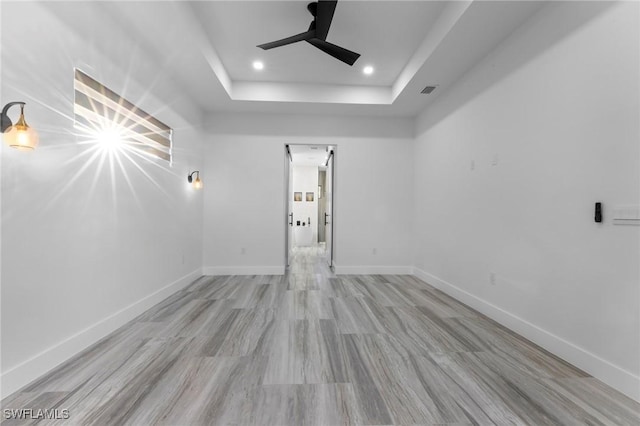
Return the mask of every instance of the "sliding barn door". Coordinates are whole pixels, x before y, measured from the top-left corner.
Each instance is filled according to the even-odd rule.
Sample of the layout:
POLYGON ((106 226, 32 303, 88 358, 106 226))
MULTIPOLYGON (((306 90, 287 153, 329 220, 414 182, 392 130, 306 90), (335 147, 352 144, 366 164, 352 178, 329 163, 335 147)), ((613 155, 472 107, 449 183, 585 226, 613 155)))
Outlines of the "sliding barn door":
POLYGON ((333 234, 334 210, 333 206, 334 188, 334 154, 331 150, 327 165, 326 176, 326 200, 325 223, 325 236, 327 255, 327 261, 330 267, 333 267, 333 249, 334 241, 333 234))

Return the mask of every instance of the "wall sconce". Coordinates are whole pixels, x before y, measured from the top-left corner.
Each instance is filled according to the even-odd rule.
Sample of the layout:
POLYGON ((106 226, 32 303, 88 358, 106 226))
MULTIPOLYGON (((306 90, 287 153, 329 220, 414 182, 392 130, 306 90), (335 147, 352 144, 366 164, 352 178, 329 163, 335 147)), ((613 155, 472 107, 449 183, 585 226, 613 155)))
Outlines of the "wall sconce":
POLYGON ((8 146, 19 150, 30 151, 35 149, 39 142, 39 138, 37 132, 27 124, 24 118, 24 102, 10 102, 4 106, 0 116, 0 129, 8 146), (19 118, 15 125, 12 123, 7 114, 8 110, 15 105, 20 105, 21 111, 19 118))
POLYGON ((188 175, 188 182, 191 183, 194 189, 202 189, 203 187, 203 183, 199 176, 199 171, 195 171, 188 175), (196 175, 195 180, 193 177, 194 173, 196 175))

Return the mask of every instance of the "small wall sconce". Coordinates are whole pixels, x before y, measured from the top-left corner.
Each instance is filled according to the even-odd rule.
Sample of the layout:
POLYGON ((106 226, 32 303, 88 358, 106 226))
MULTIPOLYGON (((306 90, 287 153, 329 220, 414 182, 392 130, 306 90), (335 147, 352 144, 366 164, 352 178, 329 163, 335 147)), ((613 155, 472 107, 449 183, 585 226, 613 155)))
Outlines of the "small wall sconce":
POLYGON ((199 171, 195 171, 188 175, 188 182, 191 183, 194 189, 202 189, 203 187, 203 183, 199 176, 199 171), (194 173, 196 175, 194 180, 194 178, 193 177, 194 173))
POLYGON ((24 118, 24 102, 10 102, 3 107, 0 117, 0 129, 8 146, 20 150, 29 151, 33 150, 38 146, 39 140, 37 132, 27 124, 24 118), (15 105, 20 105, 21 111, 19 118, 15 125, 11 121, 7 114, 8 110, 15 105))

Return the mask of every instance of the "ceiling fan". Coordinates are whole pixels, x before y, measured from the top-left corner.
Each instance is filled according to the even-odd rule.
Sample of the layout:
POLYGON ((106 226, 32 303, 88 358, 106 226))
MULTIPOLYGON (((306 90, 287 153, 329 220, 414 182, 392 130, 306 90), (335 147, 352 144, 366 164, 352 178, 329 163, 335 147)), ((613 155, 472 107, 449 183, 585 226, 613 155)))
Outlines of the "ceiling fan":
POLYGON ((328 42, 326 40, 338 0, 333 1, 329 0, 318 0, 307 5, 308 10, 314 18, 306 32, 295 35, 279 40, 263 44, 256 46, 266 50, 302 41, 306 41, 317 48, 339 60, 352 66, 361 55, 354 52, 328 42))

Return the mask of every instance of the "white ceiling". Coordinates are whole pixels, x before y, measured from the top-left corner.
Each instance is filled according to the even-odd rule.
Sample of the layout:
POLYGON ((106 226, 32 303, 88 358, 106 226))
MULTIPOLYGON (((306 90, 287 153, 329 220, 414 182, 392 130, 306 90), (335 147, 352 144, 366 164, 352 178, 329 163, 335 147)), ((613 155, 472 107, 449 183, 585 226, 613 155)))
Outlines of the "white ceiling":
MULTIPOLYGON (((156 72, 165 74, 205 112, 252 112, 413 117, 424 109, 541 7, 544 2, 512 1, 374 1, 340 0, 327 40, 362 54, 354 66, 350 67, 303 42, 267 51, 260 50, 256 45, 305 31, 313 18, 306 9, 307 1, 236 1, 138 1, 92 2, 83 5, 99 11, 92 16, 106 15, 156 62, 156 72), (256 73, 250 65, 255 58, 265 62, 265 70, 256 73), (362 66, 371 64, 376 72, 368 78, 361 73, 362 66), (432 95, 423 95, 419 93, 427 85, 439 85, 432 95)), ((101 39, 117 30, 96 18, 90 23, 68 18, 78 13, 76 2, 51 2, 47 6, 84 37, 89 37, 87 30, 99 33, 101 39)), ((143 85, 149 76, 138 77, 143 85)))
POLYGON ((306 31, 313 17, 307 10, 307 1, 277 1, 271 2, 227 1, 193 3, 193 7, 215 49, 232 80, 241 81, 351 85, 389 86, 394 82, 442 11, 444 3, 440 2, 398 1, 394 2, 382 1, 366 2, 342 1, 338 3, 327 40, 361 54, 354 66, 350 66, 335 59, 305 42, 301 42, 266 51, 255 47, 259 44, 276 40, 306 31), (253 60, 262 60, 266 68, 258 73, 251 66, 253 60), (362 72, 364 65, 373 65, 375 73, 366 77, 362 72))
POLYGON ((328 157, 331 148, 326 145, 289 145, 289 148, 291 155, 293 165, 302 166, 324 166, 328 157))

